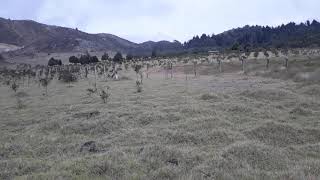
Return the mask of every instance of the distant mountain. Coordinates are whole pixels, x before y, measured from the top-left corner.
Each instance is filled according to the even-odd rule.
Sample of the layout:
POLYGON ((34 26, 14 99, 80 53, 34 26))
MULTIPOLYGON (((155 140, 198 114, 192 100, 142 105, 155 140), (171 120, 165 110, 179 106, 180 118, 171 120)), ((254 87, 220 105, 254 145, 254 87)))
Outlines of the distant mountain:
POLYGON ((177 49, 183 46, 179 43, 175 42, 173 43, 165 41, 159 42, 137 44, 111 34, 90 34, 74 29, 56 26, 47 25, 28 20, 11 20, 0 18, 0 43, 22 47, 18 51, 18 53, 47 52, 81 52, 89 50, 90 51, 111 51, 115 52, 119 51, 123 53, 130 53, 134 55, 151 55, 152 50, 156 48, 164 50, 170 49, 171 47, 177 49))

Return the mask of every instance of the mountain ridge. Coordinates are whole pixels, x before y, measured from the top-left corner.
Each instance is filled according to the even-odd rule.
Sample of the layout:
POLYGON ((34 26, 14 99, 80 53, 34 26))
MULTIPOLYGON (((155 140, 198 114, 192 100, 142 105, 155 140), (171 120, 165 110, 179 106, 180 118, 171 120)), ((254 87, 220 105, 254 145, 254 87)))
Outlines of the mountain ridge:
MULTIPOLYGON (((44 24, 31 20, 11 20, 0 18, 0 42, 3 43, 23 47, 16 53, 45 52, 51 53, 54 52, 73 52, 96 51, 111 51, 115 52, 130 53, 138 55, 144 55, 151 54, 152 49, 159 44, 157 42, 151 43, 147 42, 138 44, 112 34, 106 33, 102 33, 92 34, 70 28, 44 24)), ((166 41, 169 45, 172 42, 166 41)), ((161 45, 164 41, 159 42, 161 45)))

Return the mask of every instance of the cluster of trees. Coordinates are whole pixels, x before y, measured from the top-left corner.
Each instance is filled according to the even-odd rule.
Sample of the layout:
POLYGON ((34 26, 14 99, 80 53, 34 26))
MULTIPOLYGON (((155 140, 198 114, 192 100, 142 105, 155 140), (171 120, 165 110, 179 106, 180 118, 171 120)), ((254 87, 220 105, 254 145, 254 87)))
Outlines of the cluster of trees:
POLYGON ((62 61, 58 59, 56 59, 52 57, 53 58, 50 58, 48 62, 48 66, 54 66, 58 65, 58 66, 62 65, 62 61))
POLYGON ((69 59, 70 64, 71 63, 78 64, 88 64, 95 63, 99 62, 99 60, 97 56, 92 56, 88 53, 84 55, 79 56, 81 57, 79 58, 75 56, 71 56, 69 59))
MULTIPOLYGON (((99 60, 97 56, 92 56, 88 53, 85 55, 81 55, 80 58, 76 57, 77 56, 72 56, 69 58, 69 62, 75 64, 86 64, 95 63, 99 62, 99 60)), ((102 61, 113 61, 119 63, 121 63, 124 59, 123 55, 119 52, 117 52, 113 58, 110 58, 108 54, 106 53, 103 54, 101 58, 102 61)), ((135 57, 130 54, 127 54, 126 56, 126 60, 131 60, 135 57)))
POLYGON ((308 21, 304 23, 296 24, 292 22, 287 24, 276 27, 262 26, 246 26, 242 28, 239 28, 224 32, 224 33, 216 35, 209 35, 203 34, 201 37, 197 36, 187 42, 183 44, 184 49, 196 49, 200 50, 217 49, 230 49, 237 50, 263 48, 296 48, 320 46, 320 23, 315 20, 311 21, 313 22, 308 21))

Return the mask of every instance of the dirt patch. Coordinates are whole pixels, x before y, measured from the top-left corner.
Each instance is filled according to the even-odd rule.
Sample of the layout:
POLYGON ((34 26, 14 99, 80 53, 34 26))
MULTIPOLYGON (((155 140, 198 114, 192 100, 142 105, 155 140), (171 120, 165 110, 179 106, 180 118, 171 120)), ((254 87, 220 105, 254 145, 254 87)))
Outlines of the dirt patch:
POLYGON ((300 145, 308 143, 315 143, 320 142, 320 131, 315 129, 298 129, 294 127, 288 125, 272 123, 268 123, 264 125, 253 129, 253 130, 245 132, 245 135, 250 139, 254 140, 258 140, 266 144, 274 146, 278 146, 283 147, 291 145, 300 145))

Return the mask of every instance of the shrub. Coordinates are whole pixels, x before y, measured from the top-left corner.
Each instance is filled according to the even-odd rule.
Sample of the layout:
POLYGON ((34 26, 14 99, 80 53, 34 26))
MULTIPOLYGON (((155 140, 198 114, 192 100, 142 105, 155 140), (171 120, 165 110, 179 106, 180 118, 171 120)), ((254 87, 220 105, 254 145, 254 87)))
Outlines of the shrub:
POLYGON ((70 72, 66 70, 61 72, 60 72, 59 76, 59 80, 60 80, 66 83, 76 82, 77 81, 77 77, 73 74, 70 72))
POLYGON ((109 59, 109 55, 106 53, 104 53, 101 58, 101 60, 105 61, 109 59))
POLYGON ((97 56, 93 56, 91 57, 90 58, 90 63, 95 63, 99 62, 99 60, 97 56))
POLYGON ((267 59, 269 57, 269 53, 266 51, 264 51, 264 55, 267 59))
POLYGON ((45 89, 46 90, 45 95, 49 94, 48 93, 48 89, 47 88, 50 82, 50 79, 46 78, 42 78, 44 79, 40 79, 40 83, 45 89))
POLYGON ((90 96, 98 91, 97 90, 97 89, 88 88, 87 91, 89 96, 90 96))
POLYGON ((83 65, 84 64, 96 63, 99 62, 99 58, 98 60, 97 56, 92 56, 88 53, 85 55, 81 55, 79 59, 79 63, 83 65))
POLYGON ((18 90, 19 86, 14 82, 11 86, 11 89, 15 92, 18 90))
POLYGON ((61 60, 55 59, 53 57, 51 58, 50 58, 48 62, 48 66, 54 66, 58 65, 58 66, 62 65, 62 64, 61 60))
POLYGON ((134 67, 134 71, 138 74, 142 68, 142 65, 135 65, 134 67))
POLYGON ((113 59, 114 62, 118 62, 121 63, 123 59, 123 57, 121 53, 119 52, 117 52, 113 59))
POLYGON ((142 91, 142 85, 140 81, 136 81, 136 83, 137 93, 143 92, 142 91))
POLYGON ((100 95, 100 96, 104 103, 106 103, 108 99, 110 96, 109 90, 110 88, 108 85, 106 92, 105 90, 101 90, 100 95))
POLYGON ((75 63, 80 63, 79 58, 75 57, 77 56, 72 56, 69 58, 69 62, 72 63, 77 64, 75 63))
POLYGON ((133 58, 134 57, 130 54, 127 54, 126 56, 126 60, 132 60, 133 58))
POLYGON ((17 109, 20 109, 18 110, 23 109, 26 107, 26 106, 22 99, 18 97, 17 98, 17 109))
POLYGON ((217 95, 209 93, 208 93, 201 95, 201 98, 200 96, 201 100, 206 100, 204 101, 211 100, 218 100, 219 98, 217 95))

